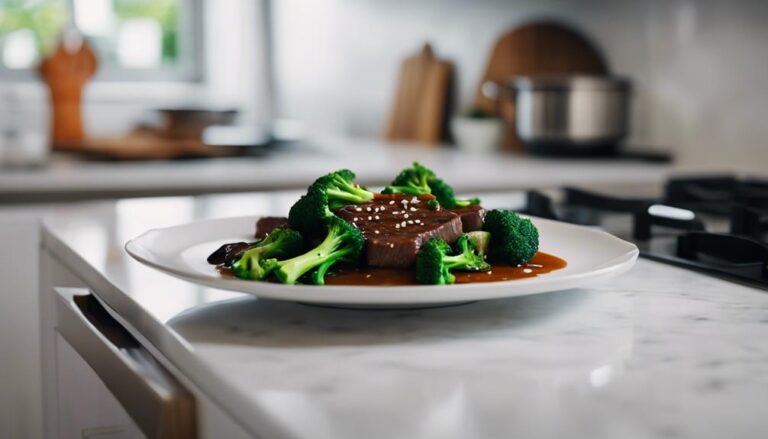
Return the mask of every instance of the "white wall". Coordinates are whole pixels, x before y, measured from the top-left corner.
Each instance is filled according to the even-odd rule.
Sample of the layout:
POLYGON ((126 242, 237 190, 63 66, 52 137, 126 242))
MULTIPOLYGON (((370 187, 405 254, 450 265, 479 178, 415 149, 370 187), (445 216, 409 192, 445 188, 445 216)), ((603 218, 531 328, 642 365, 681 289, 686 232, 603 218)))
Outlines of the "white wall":
POLYGON ((275 53, 278 103, 277 110, 281 116, 303 119, 317 129, 369 136, 381 134, 393 96, 398 64, 403 57, 416 51, 423 41, 430 40, 439 54, 454 61, 458 74, 457 93, 459 110, 469 105, 492 43, 501 33, 530 18, 557 18, 578 25, 603 46, 615 73, 631 76, 636 86, 632 140, 633 144, 654 145, 675 150, 684 163, 768 164, 768 33, 768 2, 743 0, 725 2, 712 0, 582 0, 578 1, 494 0, 463 1, 459 0, 282 0, 274 2, 275 53))

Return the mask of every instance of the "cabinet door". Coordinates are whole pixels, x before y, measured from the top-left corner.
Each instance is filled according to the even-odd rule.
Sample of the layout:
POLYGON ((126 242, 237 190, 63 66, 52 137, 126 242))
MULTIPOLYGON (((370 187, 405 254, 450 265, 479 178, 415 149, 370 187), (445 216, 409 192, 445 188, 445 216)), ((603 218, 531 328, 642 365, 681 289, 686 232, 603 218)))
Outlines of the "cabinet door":
POLYGON ((106 387, 97 375, 83 359, 61 335, 57 335, 56 344, 57 377, 59 414, 58 423, 58 437, 62 439, 69 438, 144 438, 145 436, 117 400, 106 387))

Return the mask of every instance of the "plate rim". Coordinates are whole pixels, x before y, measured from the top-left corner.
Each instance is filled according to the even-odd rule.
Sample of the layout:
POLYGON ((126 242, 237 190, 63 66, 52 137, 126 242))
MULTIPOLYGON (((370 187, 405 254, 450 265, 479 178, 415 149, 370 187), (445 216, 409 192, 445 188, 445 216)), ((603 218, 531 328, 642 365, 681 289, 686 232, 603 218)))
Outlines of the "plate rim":
POLYGON ((413 285, 397 286, 375 285, 307 285, 303 284, 287 285, 237 279, 215 278, 207 274, 170 267, 152 259, 153 252, 140 242, 153 234, 185 227, 192 227, 207 223, 230 221, 254 221, 263 216, 254 215, 202 219, 166 227, 152 228, 127 241, 124 246, 125 251, 138 262, 179 279, 209 287, 249 294, 260 298, 315 303, 335 304, 346 303, 385 304, 410 303, 417 304, 440 302, 446 303, 473 300, 486 300, 542 293, 582 287, 585 281, 606 279, 623 273, 632 268, 639 255, 639 250, 636 245, 615 236, 603 230, 532 216, 537 221, 555 224, 559 227, 573 228, 599 234, 628 246, 626 252, 602 263, 594 270, 570 274, 566 277, 555 277, 549 278, 545 275, 530 278, 491 282, 482 282, 448 285, 413 285), (360 289, 372 292, 412 290, 415 295, 405 302, 401 300, 390 301, 367 297, 360 289), (303 297, 308 292, 319 288, 332 290, 342 294, 349 294, 356 290, 353 302, 324 297, 303 297), (564 282, 569 286, 550 288, 545 288, 541 291, 525 292, 504 292, 506 285, 540 285, 544 286, 564 282), (237 285, 255 285, 267 285, 271 288, 284 290, 279 294, 267 292, 258 293, 245 288, 238 288, 237 285), (451 292, 464 298, 434 297, 434 294, 451 292), (470 298, 466 296, 467 289, 480 293, 470 298), (494 289, 499 290, 499 294, 492 294, 494 289), (303 296, 295 297, 296 293, 303 296))

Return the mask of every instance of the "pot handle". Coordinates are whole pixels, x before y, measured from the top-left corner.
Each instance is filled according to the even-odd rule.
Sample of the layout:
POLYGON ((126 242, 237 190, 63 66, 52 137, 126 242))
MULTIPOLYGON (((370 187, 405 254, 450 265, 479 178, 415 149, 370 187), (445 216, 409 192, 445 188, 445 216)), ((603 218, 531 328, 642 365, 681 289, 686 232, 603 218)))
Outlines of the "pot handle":
POLYGON ((491 80, 487 80, 482 84, 481 88, 481 92, 483 96, 491 100, 495 101, 499 100, 501 92, 499 84, 491 80))

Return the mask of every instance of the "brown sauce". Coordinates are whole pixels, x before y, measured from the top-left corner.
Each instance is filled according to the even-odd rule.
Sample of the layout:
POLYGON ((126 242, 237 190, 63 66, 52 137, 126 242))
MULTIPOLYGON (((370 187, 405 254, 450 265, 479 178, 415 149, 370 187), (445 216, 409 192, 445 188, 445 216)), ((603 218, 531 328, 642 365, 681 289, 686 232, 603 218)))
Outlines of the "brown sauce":
MULTIPOLYGON (((566 261, 556 256, 545 253, 539 252, 526 264, 519 266, 514 266, 499 264, 493 264, 491 272, 467 272, 453 271, 457 284, 480 282, 494 282, 512 280, 533 277, 563 268, 567 265, 566 261)), ((416 285, 414 271, 410 269, 397 269, 365 267, 347 269, 325 277, 326 284, 333 285, 399 286, 410 285, 416 285)))
MULTIPOLYGON (((469 272, 453 271, 457 284, 487 282, 497 282, 534 277, 567 267, 567 262, 559 257, 539 251, 528 263, 520 266, 515 266, 500 264, 493 264, 490 272, 469 272)), ((367 267, 355 267, 343 269, 332 274, 327 275, 325 279, 327 285, 354 285, 377 286, 394 286, 417 285, 413 269, 402 269, 367 267)), ((235 277, 228 267, 220 266, 216 268, 224 277, 235 277)), ((274 278, 268 280, 277 282, 274 278)))

